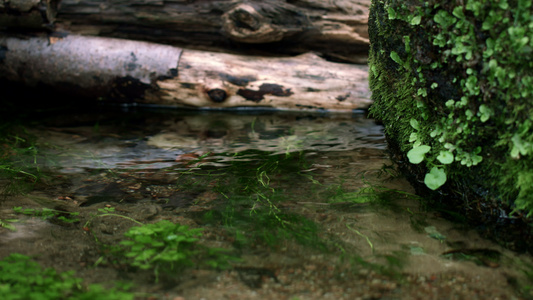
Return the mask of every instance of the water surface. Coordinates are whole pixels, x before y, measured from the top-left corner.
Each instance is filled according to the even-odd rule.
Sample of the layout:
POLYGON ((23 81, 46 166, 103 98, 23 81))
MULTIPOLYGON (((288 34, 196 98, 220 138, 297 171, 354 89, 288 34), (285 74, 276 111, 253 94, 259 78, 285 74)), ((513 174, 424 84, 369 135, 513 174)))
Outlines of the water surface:
POLYGON ((73 269, 88 282, 109 282, 126 279, 135 282, 135 290, 160 298, 183 296, 193 299, 237 295, 242 299, 345 299, 387 297, 391 299, 469 297, 473 295, 482 299, 486 296, 525 297, 529 283, 526 273, 531 271, 530 257, 510 252, 481 237, 471 228, 442 219, 438 213, 427 209, 405 181, 397 175, 388 159, 382 127, 362 114, 338 114, 251 112, 134 111, 130 112, 105 112, 51 116, 34 123, 28 130, 37 136, 42 153, 37 159, 46 179, 27 195, 10 198, 3 202, 0 219, 20 219, 14 232, 4 229, 1 256, 16 252, 31 256, 44 265, 64 270, 73 269), (167 220, 204 230, 201 243, 226 249, 241 260, 231 261, 231 269, 222 271, 196 266, 167 279, 167 284, 154 284, 153 272, 124 269, 105 259, 101 246, 119 244, 128 228, 137 224, 130 219, 146 224, 167 220), (76 222, 16 214, 14 206, 35 209, 45 208, 80 213, 76 222), (102 209, 113 209, 113 214, 104 215, 102 209))

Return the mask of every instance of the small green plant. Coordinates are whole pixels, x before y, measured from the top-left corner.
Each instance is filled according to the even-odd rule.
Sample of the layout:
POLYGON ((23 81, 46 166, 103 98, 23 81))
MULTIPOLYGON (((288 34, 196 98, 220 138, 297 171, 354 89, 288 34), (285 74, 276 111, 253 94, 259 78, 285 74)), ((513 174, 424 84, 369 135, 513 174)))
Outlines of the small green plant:
POLYGON ((238 248, 250 246, 264 245, 274 248, 279 247, 281 243, 291 239, 297 241, 298 243, 324 249, 326 244, 318 237, 318 226, 312 221, 303 216, 285 211, 279 204, 290 199, 292 195, 284 191, 284 183, 303 176, 314 182, 312 176, 299 172, 303 169, 307 169, 304 155, 298 152, 289 154, 258 151, 253 150, 235 154, 235 157, 243 157, 245 160, 234 160, 229 168, 223 171, 228 175, 223 177, 213 189, 224 197, 223 207, 218 210, 208 212, 204 214, 203 221, 211 223, 220 221, 235 241, 234 245, 238 248), (247 158, 252 155, 256 158, 253 161, 247 158))
POLYGON ((9 224, 15 222, 19 221, 16 219, 0 219, 0 227, 2 227, 8 229, 12 231, 16 231, 16 229, 13 225, 9 224))
POLYGON ((97 217, 101 217, 110 216, 117 217, 129 220, 140 225, 144 225, 144 224, 130 217, 115 213, 115 208, 113 207, 106 207, 98 209, 99 214, 92 214, 90 219, 86 221, 83 227, 85 228, 89 228, 93 220, 97 217))
POLYGON ((39 217, 44 220, 56 219, 63 223, 76 223, 80 221, 77 217, 81 213, 77 212, 71 212, 51 209, 47 208, 37 209, 27 208, 23 209, 22 207, 14 207, 13 210, 16 213, 37 217, 39 217))
POLYGON ((135 298, 132 294, 121 289, 114 289, 106 290, 101 285, 95 284, 84 287, 80 278, 74 277, 73 271, 58 273, 52 268, 43 269, 39 264, 30 260, 30 258, 24 255, 14 253, 0 261, 0 298, 5 300, 32 299, 48 300, 67 299, 96 299, 127 300, 135 298))
POLYGON ((152 269, 158 282, 159 273, 163 272, 167 273, 179 271, 186 267, 203 264, 210 267, 221 268, 225 268, 229 266, 229 261, 237 259, 228 254, 226 249, 205 247, 198 242, 203 228, 192 229, 187 226, 170 222, 171 221, 163 220, 156 223, 132 227, 124 235, 128 240, 121 241, 119 248, 115 251, 118 255, 124 257, 129 265, 144 270, 152 269))

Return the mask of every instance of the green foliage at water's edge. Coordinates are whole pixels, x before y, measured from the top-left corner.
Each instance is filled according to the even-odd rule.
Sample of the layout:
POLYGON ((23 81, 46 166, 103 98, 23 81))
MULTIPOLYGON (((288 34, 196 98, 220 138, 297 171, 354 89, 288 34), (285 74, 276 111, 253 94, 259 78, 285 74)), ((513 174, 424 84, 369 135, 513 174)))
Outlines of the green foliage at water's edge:
POLYGON ((368 25, 371 43, 370 58, 370 82, 374 103, 370 114, 383 121, 388 138, 398 146, 400 151, 406 154, 412 169, 423 174, 417 179, 431 189, 464 191, 490 202, 508 205, 517 212, 533 215, 533 125, 531 119, 533 111, 533 6, 530 0, 508 1, 504 0, 424 1, 374 0, 368 25))
POLYGON ((40 299, 44 300, 59 299, 102 299, 127 300, 134 299, 134 295, 121 288, 106 289, 102 286, 98 284, 93 284, 88 286, 84 286, 81 279, 74 276, 73 272, 66 272, 60 273, 51 268, 43 268, 38 264, 25 255, 14 253, 7 257, 0 260, 0 297, 3 299, 40 299))

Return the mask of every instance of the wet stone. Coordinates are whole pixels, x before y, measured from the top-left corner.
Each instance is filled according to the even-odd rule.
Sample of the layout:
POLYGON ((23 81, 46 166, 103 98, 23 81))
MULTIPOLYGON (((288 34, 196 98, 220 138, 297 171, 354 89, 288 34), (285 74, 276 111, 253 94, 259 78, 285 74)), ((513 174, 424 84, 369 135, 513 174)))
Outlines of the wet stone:
POLYGON ((161 207, 158 205, 144 205, 140 207, 136 207, 133 212, 132 217, 138 221, 148 221, 154 219, 161 211, 161 207))

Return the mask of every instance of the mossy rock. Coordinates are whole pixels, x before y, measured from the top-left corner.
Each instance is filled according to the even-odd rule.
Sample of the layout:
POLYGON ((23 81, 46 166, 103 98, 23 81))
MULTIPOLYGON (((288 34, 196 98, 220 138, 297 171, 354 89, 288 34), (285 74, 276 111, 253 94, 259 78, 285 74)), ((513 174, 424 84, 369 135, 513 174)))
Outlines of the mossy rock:
POLYGON ((371 44, 370 55, 370 84, 373 94, 372 115, 383 122, 393 157, 420 194, 424 195, 484 229, 487 235, 516 250, 533 250, 533 9, 532 0, 502 0, 428 1, 374 0, 370 11, 369 30, 371 44))

